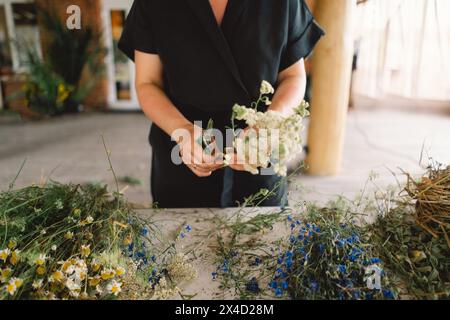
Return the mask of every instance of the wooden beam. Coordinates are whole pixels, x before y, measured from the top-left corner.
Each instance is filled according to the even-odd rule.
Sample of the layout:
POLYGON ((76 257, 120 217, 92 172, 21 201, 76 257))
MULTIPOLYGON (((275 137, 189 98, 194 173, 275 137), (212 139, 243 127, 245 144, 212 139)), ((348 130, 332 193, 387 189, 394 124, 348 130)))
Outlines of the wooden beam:
POLYGON ((316 0, 315 7, 315 15, 318 22, 326 30, 326 35, 319 43, 315 51, 312 63, 313 88, 311 110, 311 119, 308 138, 309 153, 306 161, 308 165, 310 174, 317 175, 333 175, 338 174, 341 166, 346 119, 348 109, 353 53, 353 23, 357 0, 316 0))

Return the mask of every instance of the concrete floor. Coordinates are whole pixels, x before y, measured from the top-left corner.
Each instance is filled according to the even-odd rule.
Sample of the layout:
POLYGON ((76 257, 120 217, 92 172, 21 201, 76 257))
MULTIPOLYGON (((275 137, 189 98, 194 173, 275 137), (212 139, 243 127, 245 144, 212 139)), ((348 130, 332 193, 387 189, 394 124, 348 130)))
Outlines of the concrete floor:
MULTIPOLYGON (((142 180, 142 186, 130 186, 125 193, 130 201, 144 204, 150 202, 149 173, 151 152, 147 142, 150 122, 140 113, 115 114, 111 113, 94 113, 70 116, 37 122, 22 122, 6 116, 0 117, 0 190, 5 190, 16 175, 22 163, 26 158, 26 164, 17 180, 16 187, 38 182, 45 178, 66 183, 101 182, 113 186, 113 180, 102 143, 101 134, 103 134, 111 154, 114 168, 119 177, 130 176, 142 180)), ((301 175, 293 179, 290 197, 294 200, 299 199, 301 190, 308 190, 306 199, 324 202, 339 194, 350 198, 355 196, 363 187, 370 173, 375 170, 379 175, 379 183, 383 185, 396 183, 391 171, 400 173, 400 168, 412 173, 422 173, 419 163, 422 148, 424 144, 426 153, 442 163, 450 163, 450 116, 437 114, 413 113, 377 109, 354 111, 350 112, 347 127, 347 131, 341 175, 334 177, 314 177, 301 175)))

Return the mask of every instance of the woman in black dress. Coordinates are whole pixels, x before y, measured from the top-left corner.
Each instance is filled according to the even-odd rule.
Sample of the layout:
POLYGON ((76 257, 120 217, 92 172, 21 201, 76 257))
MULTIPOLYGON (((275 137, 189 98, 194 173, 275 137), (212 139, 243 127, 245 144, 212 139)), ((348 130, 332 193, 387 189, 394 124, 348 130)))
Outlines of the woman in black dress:
POLYGON ((153 122, 149 138, 152 149, 152 163, 151 188, 154 202, 164 208, 211 207, 230 207, 263 189, 271 190, 277 185, 275 194, 264 201, 262 206, 282 206, 286 204, 286 181, 277 176, 252 175, 237 165, 224 169, 222 163, 213 161, 212 157, 205 154, 196 141, 194 121, 201 121, 204 128, 211 118, 216 129, 223 131, 230 125, 232 106, 236 103, 247 105, 258 98, 261 81, 265 80, 273 84, 276 90, 269 109, 288 115, 303 99, 306 83, 304 61, 323 34, 303 0, 135 0, 127 19, 119 45, 120 49, 136 63, 136 88, 142 109, 153 122), (180 128, 192 133, 192 138, 172 141, 171 136, 180 128), (171 156, 175 146, 178 146, 184 162, 180 165, 173 162, 171 156))

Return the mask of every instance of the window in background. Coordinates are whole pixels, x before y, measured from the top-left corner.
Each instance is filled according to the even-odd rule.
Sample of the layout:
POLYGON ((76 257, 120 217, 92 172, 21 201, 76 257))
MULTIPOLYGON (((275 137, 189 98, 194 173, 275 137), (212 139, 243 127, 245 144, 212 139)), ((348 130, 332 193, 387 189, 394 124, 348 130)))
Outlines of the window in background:
POLYGON ((111 25, 113 46, 114 70, 114 79, 116 91, 116 99, 120 101, 121 99, 126 101, 131 99, 131 78, 130 69, 127 57, 120 51, 118 49, 118 42, 122 33, 125 20, 126 14, 125 10, 111 10, 110 14, 111 16, 111 25))
POLYGON ((18 50, 17 55, 17 67, 20 69, 24 68, 26 59, 24 48, 33 48, 39 55, 41 51, 39 32, 37 24, 37 15, 35 3, 12 3, 12 11, 15 30, 15 39, 18 50))

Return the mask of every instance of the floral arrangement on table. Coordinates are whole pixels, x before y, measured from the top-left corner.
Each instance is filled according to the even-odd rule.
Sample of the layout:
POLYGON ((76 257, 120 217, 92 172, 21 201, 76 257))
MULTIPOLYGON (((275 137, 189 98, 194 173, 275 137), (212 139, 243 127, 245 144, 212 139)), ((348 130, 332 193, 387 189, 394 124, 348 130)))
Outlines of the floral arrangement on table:
MULTIPOLYGON (((164 240, 157 227, 151 222, 140 219, 121 198, 112 197, 105 187, 89 185, 85 186, 52 183, 44 186, 34 186, 0 193, 0 212, 2 216, 0 224, 0 299, 110 299, 117 298, 128 299, 159 298, 164 299, 179 292, 177 285, 180 281, 190 280, 196 277, 196 272, 184 256, 176 250, 176 243, 164 240)), ((186 225, 181 232, 186 235, 191 228, 186 225)))
POLYGON ((253 102, 251 108, 236 104, 233 108, 233 113, 232 120, 234 129, 234 120, 243 121, 251 129, 243 134, 237 134, 234 143, 234 150, 232 150, 225 155, 225 163, 229 164, 231 157, 231 152, 237 154, 237 159, 243 163, 245 170, 255 175, 259 173, 260 168, 268 169, 270 166, 278 176, 286 176, 288 162, 301 152, 303 148, 301 134, 304 128, 303 123, 303 119, 309 115, 309 106, 307 102, 303 101, 295 110, 294 114, 288 117, 274 111, 270 110, 263 112, 258 111, 258 107, 262 104, 268 107, 272 103, 268 95, 273 95, 275 90, 268 81, 263 81, 260 88, 260 95, 257 101, 253 102))
POLYGON ((260 215, 247 219, 237 215, 228 221, 221 221, 219 230, 228 229, 228 235, 218 234, 217 265, 217 269, 212 275, 213 281, 220 281, 221 288, 231 290, 241 299, 250 299, 258 297, 304 299, 314 300, 321 299, 363 300, 374 299, 397 299, 397 293, 392 287, 385 271, 383 262, 377 257, 375 247, 369 240, 369 235, 364 226, 355 225, 356 214, 352 214, 348 205, 343 201, 338 201, 323 208, 312 205, 293 210, 296 214, 287 211, 260 215), (264 238, 276 227, 286 229, 291 231, 288 237, 268 240, 264 238), (380 283, 371 286, 367 283, 375 271, 380 275, 380 283))

